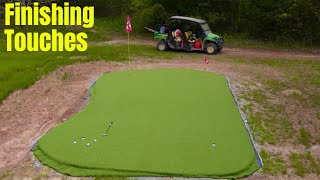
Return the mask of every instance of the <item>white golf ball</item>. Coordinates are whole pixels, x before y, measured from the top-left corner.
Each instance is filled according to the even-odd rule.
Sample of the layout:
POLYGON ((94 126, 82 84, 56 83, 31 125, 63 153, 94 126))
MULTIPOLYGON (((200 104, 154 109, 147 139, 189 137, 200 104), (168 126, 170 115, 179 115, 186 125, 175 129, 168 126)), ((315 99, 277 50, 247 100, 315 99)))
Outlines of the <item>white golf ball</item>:
POLYGON ((78 142, 74 141, 73 143, 76 144, 78 142))
POLYGON ((96 138, 94 141, 95 142, 97 142, 96 138))
POLYGON ((91 143, 87 143, 87 146, 91 145, 89 144, 91 143))

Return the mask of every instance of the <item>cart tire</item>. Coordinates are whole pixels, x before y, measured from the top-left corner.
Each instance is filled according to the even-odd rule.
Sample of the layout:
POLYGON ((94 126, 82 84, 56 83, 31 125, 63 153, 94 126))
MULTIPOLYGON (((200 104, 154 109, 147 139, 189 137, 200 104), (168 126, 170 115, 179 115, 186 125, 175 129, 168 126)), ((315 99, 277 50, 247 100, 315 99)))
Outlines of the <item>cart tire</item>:
POLYGON ((166 41, 162 40, 160 41, 159 41, 157 45, 157 49, 160 51, 164 51, 168 50, 168 45, 166 41))
POLYGON ((212 55, 217 53, 218 51, 218 50, 217 46, 213 43, 208 43, 205 48, 205 49, 207 53, 207 54, 212 55))

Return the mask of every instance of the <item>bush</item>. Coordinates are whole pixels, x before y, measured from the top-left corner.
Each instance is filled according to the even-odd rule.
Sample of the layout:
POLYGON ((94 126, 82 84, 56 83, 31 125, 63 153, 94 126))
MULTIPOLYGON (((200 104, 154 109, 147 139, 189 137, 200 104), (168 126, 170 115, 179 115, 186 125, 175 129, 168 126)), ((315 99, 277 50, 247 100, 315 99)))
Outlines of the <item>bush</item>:
POLYGON ((155 28, 157 25, 161 24, 165 24, 168 18, 168 17, 164 8, 161 4, 156 4, 152 6, 145 9, 139 10, 133 15, 133 21, 136 25, 137 29, 137 31, 141 32, 145 32, 144 26, 145 27, 155 28))

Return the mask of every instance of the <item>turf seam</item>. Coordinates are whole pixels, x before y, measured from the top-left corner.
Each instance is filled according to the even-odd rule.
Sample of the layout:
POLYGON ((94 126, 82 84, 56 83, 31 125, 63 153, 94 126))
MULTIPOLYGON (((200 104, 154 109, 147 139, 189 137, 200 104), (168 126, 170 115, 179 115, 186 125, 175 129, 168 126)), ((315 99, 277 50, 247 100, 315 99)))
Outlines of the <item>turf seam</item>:
POLYGON ((254 139, 251 131, 250 126, 248 122, 245 114, 241 109, 239 101, 237 99, 239 98, 236 95, 234 90, 229 79, 226 76, 225 78, 226 80, 231 93, 235 102, 242 119, 245 126, 250 139, 250 141, 254 150, 257 162, 259 166, 259 168, 262 168, 263 164, 263 161, 258 151, 255 146, 254 139))

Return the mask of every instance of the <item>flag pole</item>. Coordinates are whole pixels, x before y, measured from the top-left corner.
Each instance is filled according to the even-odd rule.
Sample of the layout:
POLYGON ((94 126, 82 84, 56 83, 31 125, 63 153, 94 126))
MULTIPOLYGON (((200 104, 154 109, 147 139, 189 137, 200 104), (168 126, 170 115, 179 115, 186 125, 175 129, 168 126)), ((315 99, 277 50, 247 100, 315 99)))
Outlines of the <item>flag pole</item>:
POLYGON ((128 54, 129 66, 131 62, 130 57, 130 32, 132 31, 131 24, 130 16, 128 15, 127 17, 126 30, 128 34, 128 54))
POLYGON ((130 63, 130 34, 128 31, 128 55, 129 65, 130 63))

